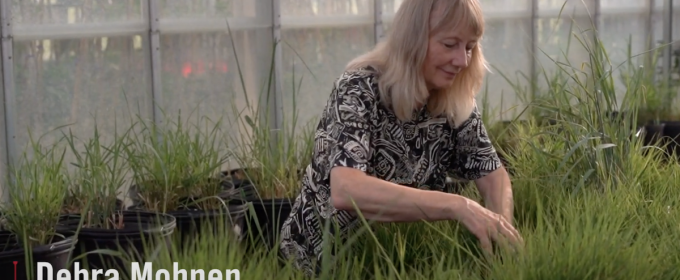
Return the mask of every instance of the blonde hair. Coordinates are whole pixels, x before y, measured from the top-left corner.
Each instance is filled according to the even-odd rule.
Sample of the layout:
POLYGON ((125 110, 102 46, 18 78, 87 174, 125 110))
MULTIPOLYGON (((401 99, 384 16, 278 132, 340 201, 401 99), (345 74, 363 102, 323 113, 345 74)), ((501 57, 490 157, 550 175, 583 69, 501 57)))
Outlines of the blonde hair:
POLYGON ((475 97, 482 85, 484 76, 489 69, 481 49, 481 44, 477 43, 472 50, 469 64, 455 78, 450 88, 434 93, 430 97, 421 67, 426 59, 430 34, 446 28, 470 28, 480 39, 484 31, 484 21, 482 11, 478 0, 404 0, 396 14, 387 38, 371 51, 356 58, 347 65, 346 70, 357 70, 371 65, 379 74, 379 87, 381 100, 392 109, 399 119, 405 121, 410 120, 416 105, 428 102, 429 111, 435 115, 445 115, 456 128, 469 118, 475 106, 475 97))

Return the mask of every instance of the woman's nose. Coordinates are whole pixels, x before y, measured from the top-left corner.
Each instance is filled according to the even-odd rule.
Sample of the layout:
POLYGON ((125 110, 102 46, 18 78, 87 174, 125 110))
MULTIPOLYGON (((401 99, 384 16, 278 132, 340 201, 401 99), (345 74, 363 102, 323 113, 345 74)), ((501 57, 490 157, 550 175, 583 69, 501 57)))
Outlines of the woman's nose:
POLYGON ((453 65, 457 67, 464 68, 468 66, 468 53, 466 49, 465 48, 461 48, 461 49, 455 51, 455 53, 451 62, 452 64, 453 65))

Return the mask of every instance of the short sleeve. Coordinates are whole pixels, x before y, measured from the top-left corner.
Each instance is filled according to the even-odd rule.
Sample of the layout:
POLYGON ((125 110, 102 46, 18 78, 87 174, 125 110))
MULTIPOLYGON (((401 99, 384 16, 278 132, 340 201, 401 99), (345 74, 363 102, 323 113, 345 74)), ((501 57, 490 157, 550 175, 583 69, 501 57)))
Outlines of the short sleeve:
POLYGON ((329 160, 331 168, 339 166, 353 168, 367 172, 371 152, 370 143, 371 134, 370 121, 374 113, 375 96, 370 83, 362 74, 347 74, 338 80, 328 103, 326 115, 327 132, 329 136, 330 147, 329 160))
POLYGON ((470 118, 462 124, 459 128, 454 130, 454 151, 451 169, 454 177, 464 180, 475 180, 481 178, 498 169, 501 165, 500 159, 495 149, 490 140, 486 129, 482 121, 480 112, 475 104, 470 118))

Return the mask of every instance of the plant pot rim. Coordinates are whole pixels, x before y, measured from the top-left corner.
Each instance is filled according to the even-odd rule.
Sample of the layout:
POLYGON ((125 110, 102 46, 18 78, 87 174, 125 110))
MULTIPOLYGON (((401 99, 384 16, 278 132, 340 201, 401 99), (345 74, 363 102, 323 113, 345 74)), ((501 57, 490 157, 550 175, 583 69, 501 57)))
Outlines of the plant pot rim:
POLYGON ((239 215, 246 213, 248 209, 246 204, 228 204, 226 208, 216 209, 179 209, 168 211, 166 213, 175 217, 176 218, 192 217, 211 216, 224 216, 228 215, 232 216, 239 215))
MULTIPOLYGON (((71 250, 74 244, 78 242, 78 237, 72 234, 61 236, 57 233, 52 237, 60 240, 45 244, 33 247, 31 251, 35 259, 35 255, 42 255, 46 256, 63 253, 63 252, 71 250)), ((17 249, 4 250, 0 249, 0 259, 4 258, 7 259, 13 258, 17 260, 23 260, 25 253, 25 249, 22 247, 17 249)), ((13 240, 18 242, 16 236, 13 232, 6 230, 0 231, 0 236, 7 236, 9 240, 13 240)))
MULTIPOLYGON (((78 233, 80 237, 98 237, 139 235, 142 234, 149 235, 160 234, 164 236, 172 233, 176 226, 176 218, 166 213, 138 210, 126 210, 120 212, 126 220, 135 219, 142 226, 136 227, 133 226, 120 229, 87 228, 81 227, 78 233)), ((58 233, 74 233, 78 230, 78 226, 81 216, 80 214, 72 214, 70 215, 61 215, 57 228, 58 233)), ((134 224, 134 222, 126 222, 126 224, 134 224)))
POLYGON ((267 205, 274 204, 284 204, 288 203, 292 204, 296 201, 296 197, 282 197, 266 198, 262 198, 256 197, 258 198, 249 199, 245 201, 250 203, 257 204, 263 204, 267 205))

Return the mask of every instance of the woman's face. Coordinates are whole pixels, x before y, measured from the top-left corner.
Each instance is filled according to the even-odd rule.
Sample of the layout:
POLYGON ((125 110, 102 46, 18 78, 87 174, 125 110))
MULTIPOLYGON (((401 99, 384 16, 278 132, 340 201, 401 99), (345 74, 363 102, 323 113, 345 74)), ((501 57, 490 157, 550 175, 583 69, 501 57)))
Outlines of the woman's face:
POLYGON ((429 90, 435 90, 447 88, 451 85, 454 79, 459 72, 468 66, 471 56, 472 50, 475 46, 478 39, 470 28, 458 28, 456 29, 447 29, 431 34, 428 44, 428 49, 426 59, 423 68, 424 76, 429 90))

